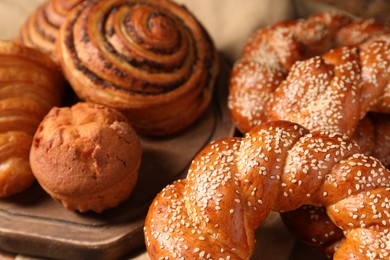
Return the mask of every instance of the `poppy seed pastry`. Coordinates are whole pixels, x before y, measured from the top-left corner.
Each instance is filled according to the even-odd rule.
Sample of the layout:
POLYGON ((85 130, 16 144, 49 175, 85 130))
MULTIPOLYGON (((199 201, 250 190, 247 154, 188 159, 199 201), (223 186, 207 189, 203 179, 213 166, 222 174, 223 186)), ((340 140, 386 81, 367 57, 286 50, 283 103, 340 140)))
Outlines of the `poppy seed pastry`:
POLYGON ((129 197, 135 185, 141 160, 141 146, 137 135, 124 116, 116 110, 92 103, 81 102, 69 107, 59 108, 55 107, 50 111, 41 123, 34 137, 30 155, 30 162, 33 173, 41 186, 54 199, 62 203, 65 208, 82 212, 91 210, 99 213, 106 209, 115 207, 129 197))
POLYGON ((184 7, 170 0, 110 0, 106 1, 86 1, 78 6, 67 18, 61 27, 57 42, 60 64, 67 79, 79 98, 91 102, 102 104, 119 110, 126 116, 138 133, 161 136, 176 133, 187 128, 204 114, 211 101, 212 92, 219 66, 217 52, 211 39, 199 21, 184 7))

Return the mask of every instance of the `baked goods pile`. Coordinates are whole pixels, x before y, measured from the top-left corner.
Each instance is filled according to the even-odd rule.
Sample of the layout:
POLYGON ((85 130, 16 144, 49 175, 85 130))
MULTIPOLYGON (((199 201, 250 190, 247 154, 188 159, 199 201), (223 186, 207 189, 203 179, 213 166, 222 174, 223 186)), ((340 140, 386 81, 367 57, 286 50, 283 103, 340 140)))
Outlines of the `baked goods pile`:
MULTIPOLYGON (((271 211, 294 213, 283 217, 305 241, 316 238, 312 245, 326 247, 324 251, 338 258, 385 258, 389 256, 390 232, 389 213, 390 173, 385 167, 390 164, 388 132, 390 125, 387 115, 369 112, 390 113, 390 54, 389 27, 372 20, 355 19, 339 13, 322 13, 300 20, 283 22, 261 29, 250 38, 241 58, 235 63, 231 74, 229 104, 231 114, 244 137, 229 137, 209 143, 192 161, 186 178, 170 184, 158 194, 150 206, 144 228, 146 247, 151 258, 198 258, 249 259, 254 249, 254 233, 271 211), (298 218, 311 219, 313 212, 320 217, 310 225, 309 234, 304 234, 299 226, 294 226, 298 218)), ((43 56, 29 64, 17 54, 8 55, 0 65, 6 72, 0 74, 0 96, 13 99, 18 89, 29 99, 3 112, 23 114, 27 110, 28 117, 12 116, 3 120, 16 120, 29 129, 21 142, 13 135, 23 133, 18 129, 6 130, 4 151, 15 151, 22 181, 16 181, 25 188, 36 178, 43 189, 69 210, 100 212, 115 207, 129 197, 136 183, 142 150, 138 134, 157 135, 175 134, 189 127, 203 114, 210 103, 213 87, 218 71, 218 56, 212 41, 200 23, 186 8, 168 0, 136 0, 74 1, 48 0, 29 18, 21 29, 17 42, 42 50, 31 57, 43 56), (63 80, 59 68, 81 102, 65 108, 51 100, 60 101, 63 80), (23 74, 26 69, 34 76, 6 91, 9 81, 1 78, 5 75, 23 74), (25 82, 36 84, 46 91, 31 92, 24 88, 25 82), (7 71, 18 62, 18 68, 13 74, 7 71), (42 110, 34 103, 45 104, 42 110)), ((33 53, 31 48, 11 43, 21 53, 33 53)), ((22 191, 18 188, 11 191, 6 183, 3 196, 22 191)), ((12 174, 5 181, 13 180, 12 174)))
POLYGON ((0 43, 1 67, 0 75, 2 106, 1 128, 4 133, 1 138, 4 161, 0 182, 1 196, 8 196, 24 190, 33 183, 35 177, 44 190, 67 209, 83 212, 89 211, 100 212, 115 207, 129 197, 136 183, 142 152, 139 135, 152 135, 163 136, 177 133, 187 128, 203 115, 210 103, 213 89, 219 67, 217 51, 206 31, 190 11, 172 1, 136 0, 81 1, 47 0, 32 13, 21 27, 14 42, 4 42, 0 43), (67 82, 78 98, 68 108, 62 98, 63 84, 67 82))
MULTIPOLYGON (((324 13, 296 21, 285 21, 258 31, 249 39, 242 56, 235 64, 231 76, 230 86, 229 107, 240 131, 245 132, 264 121, 282 119, 299 123, 311 130, 325 130, 346 134, 359 144, 363 153, 378 158, 385 166, 389 168, 390 150, 389 122, 390 103, 389 64, 390 60, 389 27, 372 19, 353 19, 343 14, 335 13, 324 13)), ((283 214, 287 226, 307 243, 320 248, 325 254, 332 256, 337 245, 342 237, 334 236, 341 232, 327 217, 324 209, 307 205, 294 212, 283 214), (309 228, 303 219, 317 219, 309 228), (331 235, 324 236, 324 227, 332 230, 331 235)))
POLYGON ((112 107, 124 113, 138 133, 162 136, 177 133, 187 128, 203 115, 210 103, 213 88, 219 69, 218 54, 211 39, 199 21, 184 7, 168 0, 159 1, 153 0, 130 0, 90 1, 74 0, 70 1, 58 0, 48 0, 39 7, 27 20, 20 30, 17 41, 28 46, 31 46, 49 54, 55 62, 59 63, 66 78, 80 99, 112 107))
POLYGON ((169 185, 158 194, 149 209, 144 230, 147 249, 152 258, 168 258, 183 259, 196 256, 197 258, 248 259, 252 255, 254 246, 254 230, 259 227, 270 211, 293 213, 283 216, 286 223, 304 240, 322 248, 323 252, 337 259, 385 259, 389 257, 390 234, 389 229, 389 211, 390 173, 380 161, 370 155, 378 156, 388 166, 389 152, 388 116, 384 114, 373 114, 368 111, 389 113, 390 40, 387 35, 389 28, 373 20, 355 19, 340 13, 323 13, 295 21, 285 21, 259 30, 248 41, 241 58, 234 65, 231 75, 230 85, 229 108, 239 130, 247 134, 242 138, 227 138, 211 143, 196 156, 191 164, 186 178, 169 185))
POLYGON ((152 203, 146 219, 144 231, 147 249, 152 259, 184 259, 192 257, 210 259, 249 259, 254 249, 254 231, 271 211, 291 211, 305 204, 320 205, 324 206, 332 222, 342 229, 346 237, 334 255, 334 259, 363 259, 375 257, 384 259, 388 257, 390 239, 389 218, 390 172, 376 159, 362 154, 358 146, 344 135, 317 131, 310 131, 298 124, 286 121, 270 121, 253 128, 242 138, 228 138, 210 143, 195 157, 189 169, 186 179, 177 181, 163 189, 152 203))

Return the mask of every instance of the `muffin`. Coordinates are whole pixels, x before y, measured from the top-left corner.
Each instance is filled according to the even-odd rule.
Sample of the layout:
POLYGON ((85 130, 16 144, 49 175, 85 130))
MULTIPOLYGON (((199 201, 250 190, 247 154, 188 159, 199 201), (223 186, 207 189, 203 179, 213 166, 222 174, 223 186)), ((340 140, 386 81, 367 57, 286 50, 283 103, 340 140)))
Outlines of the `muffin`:
POLYGON ((80 102, 70 107, 53 107, 43 120, 34 136, 30 154, 30 162, 33 173, 42 188, 54 199, 60 202, 65 208, 82 212, 91 211, 99 213, 109 208, 114 208, 129 197, 136 183, 141 159, 141 145, 137 135, 127 120, 120 112, 104 106, 85 102, 80 102))

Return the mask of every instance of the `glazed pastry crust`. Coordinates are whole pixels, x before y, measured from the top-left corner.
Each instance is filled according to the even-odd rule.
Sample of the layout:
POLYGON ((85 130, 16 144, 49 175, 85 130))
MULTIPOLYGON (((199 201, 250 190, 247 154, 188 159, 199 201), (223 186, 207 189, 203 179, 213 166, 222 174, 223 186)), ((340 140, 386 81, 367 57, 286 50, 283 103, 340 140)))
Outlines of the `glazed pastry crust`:
POLYGON ((311 131, 297 124, 287 121, 269 121, 254 128, 242 138, 228 138, 215 141, 206 146, 194 159, 190 167, 186 178, 175 182, 167 186, 156 196, 149 209, 144 228, 145 241, 149 255, 153 258, 200 258, 249 259, 254 249, 254 230, 259 227, 270 211, 285 212, 292 211, 304 205, 324 206, 332 223, 344 231, 345 239, 340 245, 335 254, 335 259, 344 259, 351 258, 362 259, 373 256, 384 259, 389 255, 388 245, 390 241, 389 222, 389 212, 390 172, 376 159, 362 154, 358 146, 345 135, 318 131, 311 131))
POLYGON ((40 122, 46 114, 53 106, 57 106, 61 104, 62 93, 64 84, 64 80, 62 75, 55 64, 50 58, 39 51, 14 43, 6 41, 0 41, 0 155, 0 197, 7 197, 25 190, 33 183, 35 179, 31 171, 29 163, 29 152, 33 136, 40 122))
POLYGON ((106 209, 115 207, 129 197, 136 183, 141 159, 141 146, 138 137, 123 115, 112 109, 100 105, 89 103, 78 103, 71 107, 53 108, 43 120, 35 134, 30 154, 30 163, 34 174, 41 186, 55 199, 62 203, 65 208, 82 212, 90 210, 97 212, 101 212, 106 209))
POLYGON ((240 59, 235 62, 230 78, 229 109, 238 129, 244 133, 256 125, 269 120, 289 120, 300 124, 312 130, 324 130, 335 131, 352 136, 358 122, 370 111, 389 113, 389 101, 388 66, 390 57, 388 32, 390 31, 387 26, 371 19, 353 19, 340 13, 328 12, 314 15, 304 19, 283 21, 271 26, 259 29, 248 41, 240 59))

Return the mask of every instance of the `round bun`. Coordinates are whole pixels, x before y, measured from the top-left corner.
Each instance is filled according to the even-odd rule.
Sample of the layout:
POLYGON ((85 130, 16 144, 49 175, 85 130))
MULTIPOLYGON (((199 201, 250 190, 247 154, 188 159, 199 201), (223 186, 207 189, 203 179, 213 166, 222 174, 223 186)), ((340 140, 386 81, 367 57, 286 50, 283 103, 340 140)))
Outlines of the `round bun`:
POLYGON ((34 137, 30 155, 30 162, 32 170, 39 183, 46 192, 56 200, 62 203, 65 208, 82 212, 89 211, 101 212, 106 209, 115 207, 130 196, 137 179, 141 158, 141 146, 138 137, 123 115, 117 111, 104 106, 90 103, 80 102, 71 107, 53 108, 42 121, 34 137))
POLYGON ((195 17, 184 7, 168 0, 110 0, 85 2, 77 7, 67 18, 61 27, 58 40, 58 55, 65 75, 78 96, 84 100, 109 106, 119 110, 126 115, 137 132, 152 135, 165 135, 175 133, 188 127, 204 113, 210 103, 212 90, 218 70, 218 55, 208 34, 195 17))

